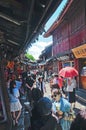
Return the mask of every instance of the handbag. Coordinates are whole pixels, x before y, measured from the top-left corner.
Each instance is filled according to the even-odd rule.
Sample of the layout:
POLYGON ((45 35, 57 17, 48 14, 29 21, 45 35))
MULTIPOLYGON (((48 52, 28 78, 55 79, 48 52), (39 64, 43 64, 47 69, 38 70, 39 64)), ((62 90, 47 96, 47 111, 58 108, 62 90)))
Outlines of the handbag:
POLYGON ((68 113, 65 113, 63 118, 65 119, 63 120, 73 121, 76 117, 75 113, 72 109, 72 111, 68 113))

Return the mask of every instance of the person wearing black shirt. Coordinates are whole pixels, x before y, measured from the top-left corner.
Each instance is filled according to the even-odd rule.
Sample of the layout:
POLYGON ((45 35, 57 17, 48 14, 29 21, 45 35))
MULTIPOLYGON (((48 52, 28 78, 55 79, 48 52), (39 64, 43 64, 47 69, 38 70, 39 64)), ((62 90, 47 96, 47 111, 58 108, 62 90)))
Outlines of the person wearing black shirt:
POLYGON ((27 79, 26 77, 26 81, 27 93, 27 97, 28 101, 32 102, 31 101, 31 90, 33 89, 33 85, 35 81, 34 80, 31 76, 31 74, 28 74, 27 79))

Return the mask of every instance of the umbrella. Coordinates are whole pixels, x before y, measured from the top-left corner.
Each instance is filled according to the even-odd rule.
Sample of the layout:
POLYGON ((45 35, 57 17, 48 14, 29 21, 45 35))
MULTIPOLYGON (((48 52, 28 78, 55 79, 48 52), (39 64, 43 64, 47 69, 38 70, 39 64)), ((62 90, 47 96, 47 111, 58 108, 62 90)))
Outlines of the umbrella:
POLYGON ((64 78, 71 77, 78 76, 78 71, 73 67, 64 67, 66 68, 62 68, 59 72, 59 76, 66 77, 64 78))

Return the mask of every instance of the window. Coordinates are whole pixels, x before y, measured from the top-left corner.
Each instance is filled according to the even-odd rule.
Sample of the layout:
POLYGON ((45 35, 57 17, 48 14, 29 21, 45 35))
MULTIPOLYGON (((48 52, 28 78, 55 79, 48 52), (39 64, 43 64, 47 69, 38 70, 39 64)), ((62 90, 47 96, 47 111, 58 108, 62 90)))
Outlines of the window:
POLYGON ((74 62, 72 61, 67 61, 69 62, 64 62, 63 65, 63 67, 69 66, 74 67, 74 62))

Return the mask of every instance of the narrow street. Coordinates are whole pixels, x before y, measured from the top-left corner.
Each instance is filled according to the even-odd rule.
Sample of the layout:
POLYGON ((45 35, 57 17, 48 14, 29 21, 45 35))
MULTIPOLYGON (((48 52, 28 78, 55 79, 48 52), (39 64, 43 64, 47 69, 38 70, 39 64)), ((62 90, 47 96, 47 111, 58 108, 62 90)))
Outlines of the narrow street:
POLYGON ((85 128, 83 122, 85 114, 81 110, 86 110, 86 0, 0 0, 0 130, 31 130, 33 126, 38 130, 40 129, 49 130, 56 130, 57 123, 58 121, 62 125, 62 130, 69 130, 70 128, 70 124, 74 121, 78 122, 76 117, 80 114, 79 112, 81 111, 81 115, 80 123, 74 124, 75 128, 70 129, 72 130, 86 130, 86 125, 85 128), (50 105, 45 104, 40 104, 41 100, 38 100, 44 96, 44 103, 49 99, 46 99, 47 96, 50 100, 50 105), (56 90, 51 92, 51 88, 60 88, 61 91, 56 90), (52 117, 50 117, 50 114, 56 116, 57 121, 52 117), (33 88, 37 87, 39 92, 35 92, 33 88), (45 106, 50 107, 50 111, 43 107, 45 106), (41 115, 42 111, 41 108, 46 112, 41 115), (35 126, 36 122, 41 128, 35 126), (82 125, 80 126, 77 127, 77 124, 82 125), (35 122, 35 117, 38 118, 35 122), (42 95, 39 91, 41 89, 42 95), (46 86, 46 93, 45 90, 45 84, 46 86), (53 123, 54 119, 56 124, 53 123))

